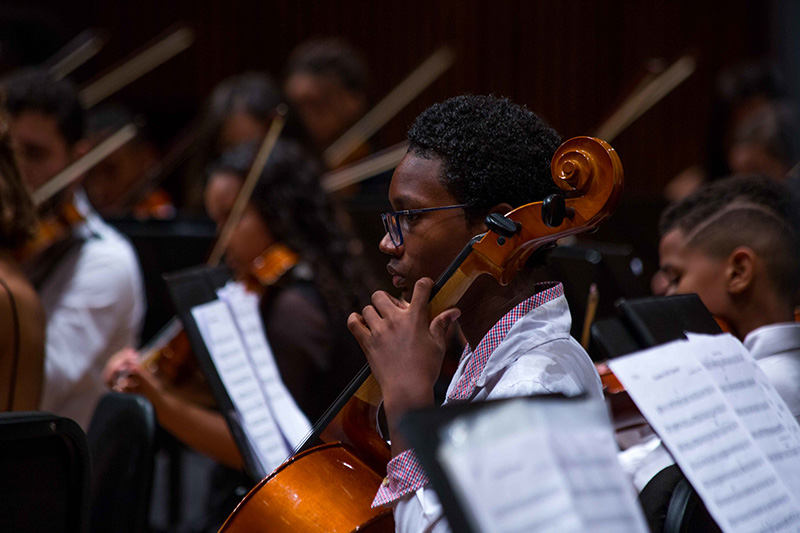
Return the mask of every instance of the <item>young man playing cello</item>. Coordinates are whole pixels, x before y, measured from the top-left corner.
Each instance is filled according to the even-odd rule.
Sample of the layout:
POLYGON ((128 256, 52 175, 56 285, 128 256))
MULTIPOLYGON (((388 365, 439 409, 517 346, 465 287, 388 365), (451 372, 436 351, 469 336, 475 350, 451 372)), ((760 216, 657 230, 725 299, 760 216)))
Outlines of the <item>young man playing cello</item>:
POLYGON ((535 252, 523 270, 504 288, 488 276, 479 277, 460 300, 458 309, 450 309, 429 320, 428 303, 434 282, 472 237, 487 230, 483 220, 491 213, 504 214, 521 205, 541 200, 556 191, 549 165, 559 143, 558 135, 533 113, 508 101, 488 96, 460 96, 429 108, 416 119, 408 134, 409 150, 393 175, 389 195, 393 211, 383 215, 387 232, 379 246, 390 258, 387 268, 396 287, 402 290, 403 301, 381 291, 373 294, 372 305, 349 317, 348 326, 358 340, 383 391, 384 406, 391 433, 393 459, 387 467, 387 477, 372 506, 393 504, 397 531, 448 531, 440 506, 416 458, 396 428, 406 411, 434 405, 433 384, 438 376, 445 349, 445 332, 457 319, 468 343, 448 391, 446 401, 472 401, 542 393, 585 394, 602 402, 600 380, 588 355, 569 334, 571 319, 560 283, 536 283, 535 268, 543 256, 535 252))

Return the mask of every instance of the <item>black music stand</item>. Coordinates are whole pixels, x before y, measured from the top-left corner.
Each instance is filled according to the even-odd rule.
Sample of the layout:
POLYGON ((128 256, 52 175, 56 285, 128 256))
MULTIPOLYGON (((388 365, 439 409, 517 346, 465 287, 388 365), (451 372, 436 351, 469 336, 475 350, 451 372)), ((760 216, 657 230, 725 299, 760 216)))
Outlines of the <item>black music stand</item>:
POLYGON ((225 418, 241 453, 246 473, 254 482, 258 482, 268 474, 262 467, 244 432, 232 401, 220 377, 208 351, 190 309, 217 299, 217 290, 230 280, 230 273, 227 268, 201 266, 166 275, 164 277, 171 296, 200 367, 209 384, 219 409, 225 418))
POLYGON ((609 359, 676 340, 686 338, 685 332, 712 334, 720 334, 722 330, 696 294, 661 297, 650 297, 619 301, 616 305, 618 316, 595 322, 591 327, 592 345, 605 359, 609 359))
POLYGON ((399 428, 415 452, 439 499, 452 531, 468 533, 480 533, 478 526, 464 509, 466 503, 460 495, 458 490, 445 470, 440 455, 440 449, 446 437, 447 430, 455 421, 483 417, 491 417, 495 409, 509 402, 520 401, 540 402, 565 401, 576 402, 587 401, 585 396, 567 397, 560 394, 550 394, 516 398, 512 398, 470 403, 459 403, 412 411, 406 414, 401 421, 399 428))
POLYGON ((592 284, 597 287, 598 293, 597 318, 606 318, 615 314, 614 304, 621 298, 637 298, 649 295, 649 271, 630 246, 596 242, 580 242, 573 245, 561 245, 554 249, 548 256, 545 272, 548 279, 562 281, 566 297, 572 317, 571 335, 580 339, 586 314, 589 291, 592 284))
POLYGON ((136 250, 142 269, 146 295, 148 303, 141 338, 147 340, 152 338, 175 313, 170 304, 164 297, 165 286, 163 278, 163 274, 177 271, 203 263, 207 257, 216 235, 216 226, 209 218, 194 219, 179 218, 171 220, 141 220, 130 217, 109 219, 108 223, 128 237, 136 250))

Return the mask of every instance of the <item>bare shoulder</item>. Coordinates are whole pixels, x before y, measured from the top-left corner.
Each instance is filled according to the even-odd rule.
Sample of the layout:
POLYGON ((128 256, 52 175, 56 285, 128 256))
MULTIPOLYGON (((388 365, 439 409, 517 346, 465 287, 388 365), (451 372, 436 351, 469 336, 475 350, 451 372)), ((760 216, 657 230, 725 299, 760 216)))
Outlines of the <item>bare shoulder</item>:
POLYGON ((17 351, 17 357, 3 357, 0 361, 0 383, 14 391, 13 396, 6 403, 6 408, 17 410, 36 410, 39 405, 44 375, 44 363, 46 315, 36 292, 15 263, 4 258, 0 258, 0 276, 6 288, 0 288, 0 348, 4 354, 13 354, 17 351))

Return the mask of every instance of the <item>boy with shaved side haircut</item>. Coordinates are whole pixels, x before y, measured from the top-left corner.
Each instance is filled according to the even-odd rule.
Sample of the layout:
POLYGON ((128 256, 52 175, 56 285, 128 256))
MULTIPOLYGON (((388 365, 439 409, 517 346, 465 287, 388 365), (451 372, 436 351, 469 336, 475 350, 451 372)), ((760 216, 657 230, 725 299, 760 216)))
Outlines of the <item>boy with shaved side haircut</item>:
MULTIPOLYGON (((796 418, 800 421, 800 325, 794 322, 794 310, 800 277, 800 262, 796 200, 784 183, 762 176, 736 176, 707 184, 685 199, 669 207, 662 215, 660 223, 660 271, 666 279, 665 295, 696 293, 712 314, 726 325, 751 353, 796 418)), ((675 462, 653 435, 621 453, 620 457, 640 491, 660 471, 675 462)))
POLYGON ((796 203, 790 191, 784 184, 766 177, 742 176, 711 183, 663 213, 661 223, 660 264, 668 282, 666 294, 697 293, 710 312, 723 321, 751 352, 796 417, 800 417, 800 325, 794 322, 794 311, 800 276, 800 257, 798 241, 796 203))

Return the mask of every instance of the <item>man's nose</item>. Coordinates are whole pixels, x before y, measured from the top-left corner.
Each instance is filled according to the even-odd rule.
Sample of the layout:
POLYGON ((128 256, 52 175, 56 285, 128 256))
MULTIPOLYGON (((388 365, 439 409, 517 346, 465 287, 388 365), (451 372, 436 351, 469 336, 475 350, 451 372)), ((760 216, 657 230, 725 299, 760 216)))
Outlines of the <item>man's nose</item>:
POLYGON ((384 235, 379 244, 379 250, 385 254, 393 256, 397 256, 401 255, 403 246, 396 246, 392 240, 388 232, 384 234, 384 235))

